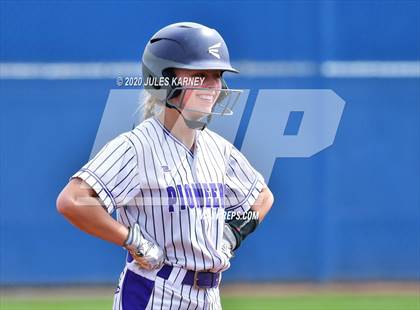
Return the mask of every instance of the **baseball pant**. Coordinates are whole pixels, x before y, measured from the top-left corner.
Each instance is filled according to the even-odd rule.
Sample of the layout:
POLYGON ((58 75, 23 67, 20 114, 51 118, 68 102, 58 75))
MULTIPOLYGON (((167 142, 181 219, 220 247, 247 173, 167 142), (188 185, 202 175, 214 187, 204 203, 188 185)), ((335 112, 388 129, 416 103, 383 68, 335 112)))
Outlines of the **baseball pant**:
POLYGON ((114 300, 113 310, 150 310, 154 309, 175 310, 222 310, 220 301, 219 288, 202 289, 198 289, 193 286, 181 284, 186 273, 185 269, 174 267, 171 272, 167 280, 158 276, 156 271, 149 272, 144 270, 134 272, 126 266, 120 276, 119 284, 115 293, 114 300))

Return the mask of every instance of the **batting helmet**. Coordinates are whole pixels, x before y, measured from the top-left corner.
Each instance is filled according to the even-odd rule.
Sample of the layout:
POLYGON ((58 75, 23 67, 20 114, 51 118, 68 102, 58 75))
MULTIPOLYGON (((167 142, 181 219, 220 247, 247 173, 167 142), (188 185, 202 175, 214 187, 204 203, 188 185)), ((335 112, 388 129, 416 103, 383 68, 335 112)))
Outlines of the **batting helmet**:
MULTIPOLYGON (((145 48, 142 59, 142 69, 143 81, 159 81, 163 78, 172 81, 176 77, 173 69, 208 70, 219 70, 222 74, 226 71, 237 73, 240 72, 233 68, 230 63, 229 54, 226 44, 221 36, 216 30, 197 23, 187 22, 182 22, 169 25, 158 31, 148 42, 145 48)), ((213 114, 221 114, 214 112, 216 104, 213 107, 213 111, 209 115, 205 116, 200 120, 192 120, 185 118, 179 106, 170 102, 170 99, 179 96, 184 88, 177 84, 172 82, 165 84, 166 83, 145 83, 145 89, 164 103, 167 107, 176 109, 181 115, 189 127, 194 128, 200 128, 204 129, 213 114)), ((221 78, 223 92, 219 96, 217 103, 225 109, 222 111, 231 111, 228 106, 220 103, 224 98, 228 97, 228 93, 241 92, 237 90, 227 90, 226 82, 221 78)))
MULTIPOLYGON (((142 69, 143 81, 165 77, 172 78, 174 68, 182 69, 203 70, 219 70, 223 72, 227 71, 237 73, 239 72, 230 65, 229 54, 226 44, 221 36, 216 30, 197 23, 187 22, 182 22, 169 25, 161 29, 149 40, 145 48, 142 59, 142 69)), ((169 86, 161 86, 152 84, 144 88, 149 89, 161 89, 166 88, 167 92, 153 92, 153 94, 158 96, 162 100, 166 100, 173 86, 171 83, 169 86)), ((226 89, 226 84, 222 79, 222 84, 226 89)))

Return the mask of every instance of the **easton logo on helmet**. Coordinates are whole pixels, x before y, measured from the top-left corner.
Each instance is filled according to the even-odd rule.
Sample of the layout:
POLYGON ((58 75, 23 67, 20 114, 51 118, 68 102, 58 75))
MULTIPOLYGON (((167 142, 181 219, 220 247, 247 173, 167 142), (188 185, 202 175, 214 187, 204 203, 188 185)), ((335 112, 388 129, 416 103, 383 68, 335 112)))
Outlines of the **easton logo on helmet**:
POLYGON ((221 47, 221 43, 219 43, 221 42, 217 43, 213 45, 208 48, 208 52, 212 55, 219 59, 220 59, 219 49, 217 49, 221 47))

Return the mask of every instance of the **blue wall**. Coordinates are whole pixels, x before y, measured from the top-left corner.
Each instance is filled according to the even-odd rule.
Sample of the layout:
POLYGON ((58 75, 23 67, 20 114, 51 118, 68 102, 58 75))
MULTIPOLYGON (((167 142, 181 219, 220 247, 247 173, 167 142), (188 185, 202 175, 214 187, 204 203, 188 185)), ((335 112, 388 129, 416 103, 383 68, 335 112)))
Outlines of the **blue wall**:
MULTIPOLYGON (((275 206, 257 232, 244 244, 224 278, 229 281, 250 280, 312 280, 419 279, 420 271, 420 173, 420 90, 418 78, 327 78, 317 75, 305 77, 250 77, 231 79, 230 86, 237 88, 251 88, 253 99, 259 88, 330 88, 347 102, 334 145, 310 158, 277 159, 269 184, 276 197, 275 206)), ((185 20, 195 21, 218 28, 229 44, 232 58, 238 60, 324 61, 329 60, 420 60, 420 5, 418 1, 394 2, 371 1, 348 3, 328 2, 236 3, 129 3, 78 4, 72 3, 0 3, 1 42, 1 62, 34 62, 137 61, 149 36, 165 24, 185 20)), ((89 157, 109 91, 115 84, 115 80, 4 80, 0 81, 1 101, 1 155, 0 194, 1 210, 0 283, 115 282, 124 262, 123 251, 76 230, 55 212, 55 199, 67 180, 89 157)), ((253 104, 250 99, 235 143, 240 146, 253 104)))

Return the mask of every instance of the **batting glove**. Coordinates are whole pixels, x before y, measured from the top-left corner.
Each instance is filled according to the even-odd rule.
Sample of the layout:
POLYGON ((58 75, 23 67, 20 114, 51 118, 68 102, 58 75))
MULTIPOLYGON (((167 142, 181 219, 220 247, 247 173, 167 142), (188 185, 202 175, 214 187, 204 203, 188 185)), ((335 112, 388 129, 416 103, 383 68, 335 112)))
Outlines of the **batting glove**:
POLYGON ((221 249, 224 254, 228 257, 228 259, 232 258, 234 255, 233 251, 236 247, 236 239, 234 234, 232 231, 231 227, 227 224, 225 224, 224 229, 222 242, 221 249))
POLYGON ((129 251, 133 258, 140 267, 145 269, 150 270, 159 268, 163 264, 165 256, 163 250, 156 244, 146 239, 142 234, 140 230, 140 226, 136 223, 131 227, 129 227, 129 233, 124 245, 127 250, 129 251))

